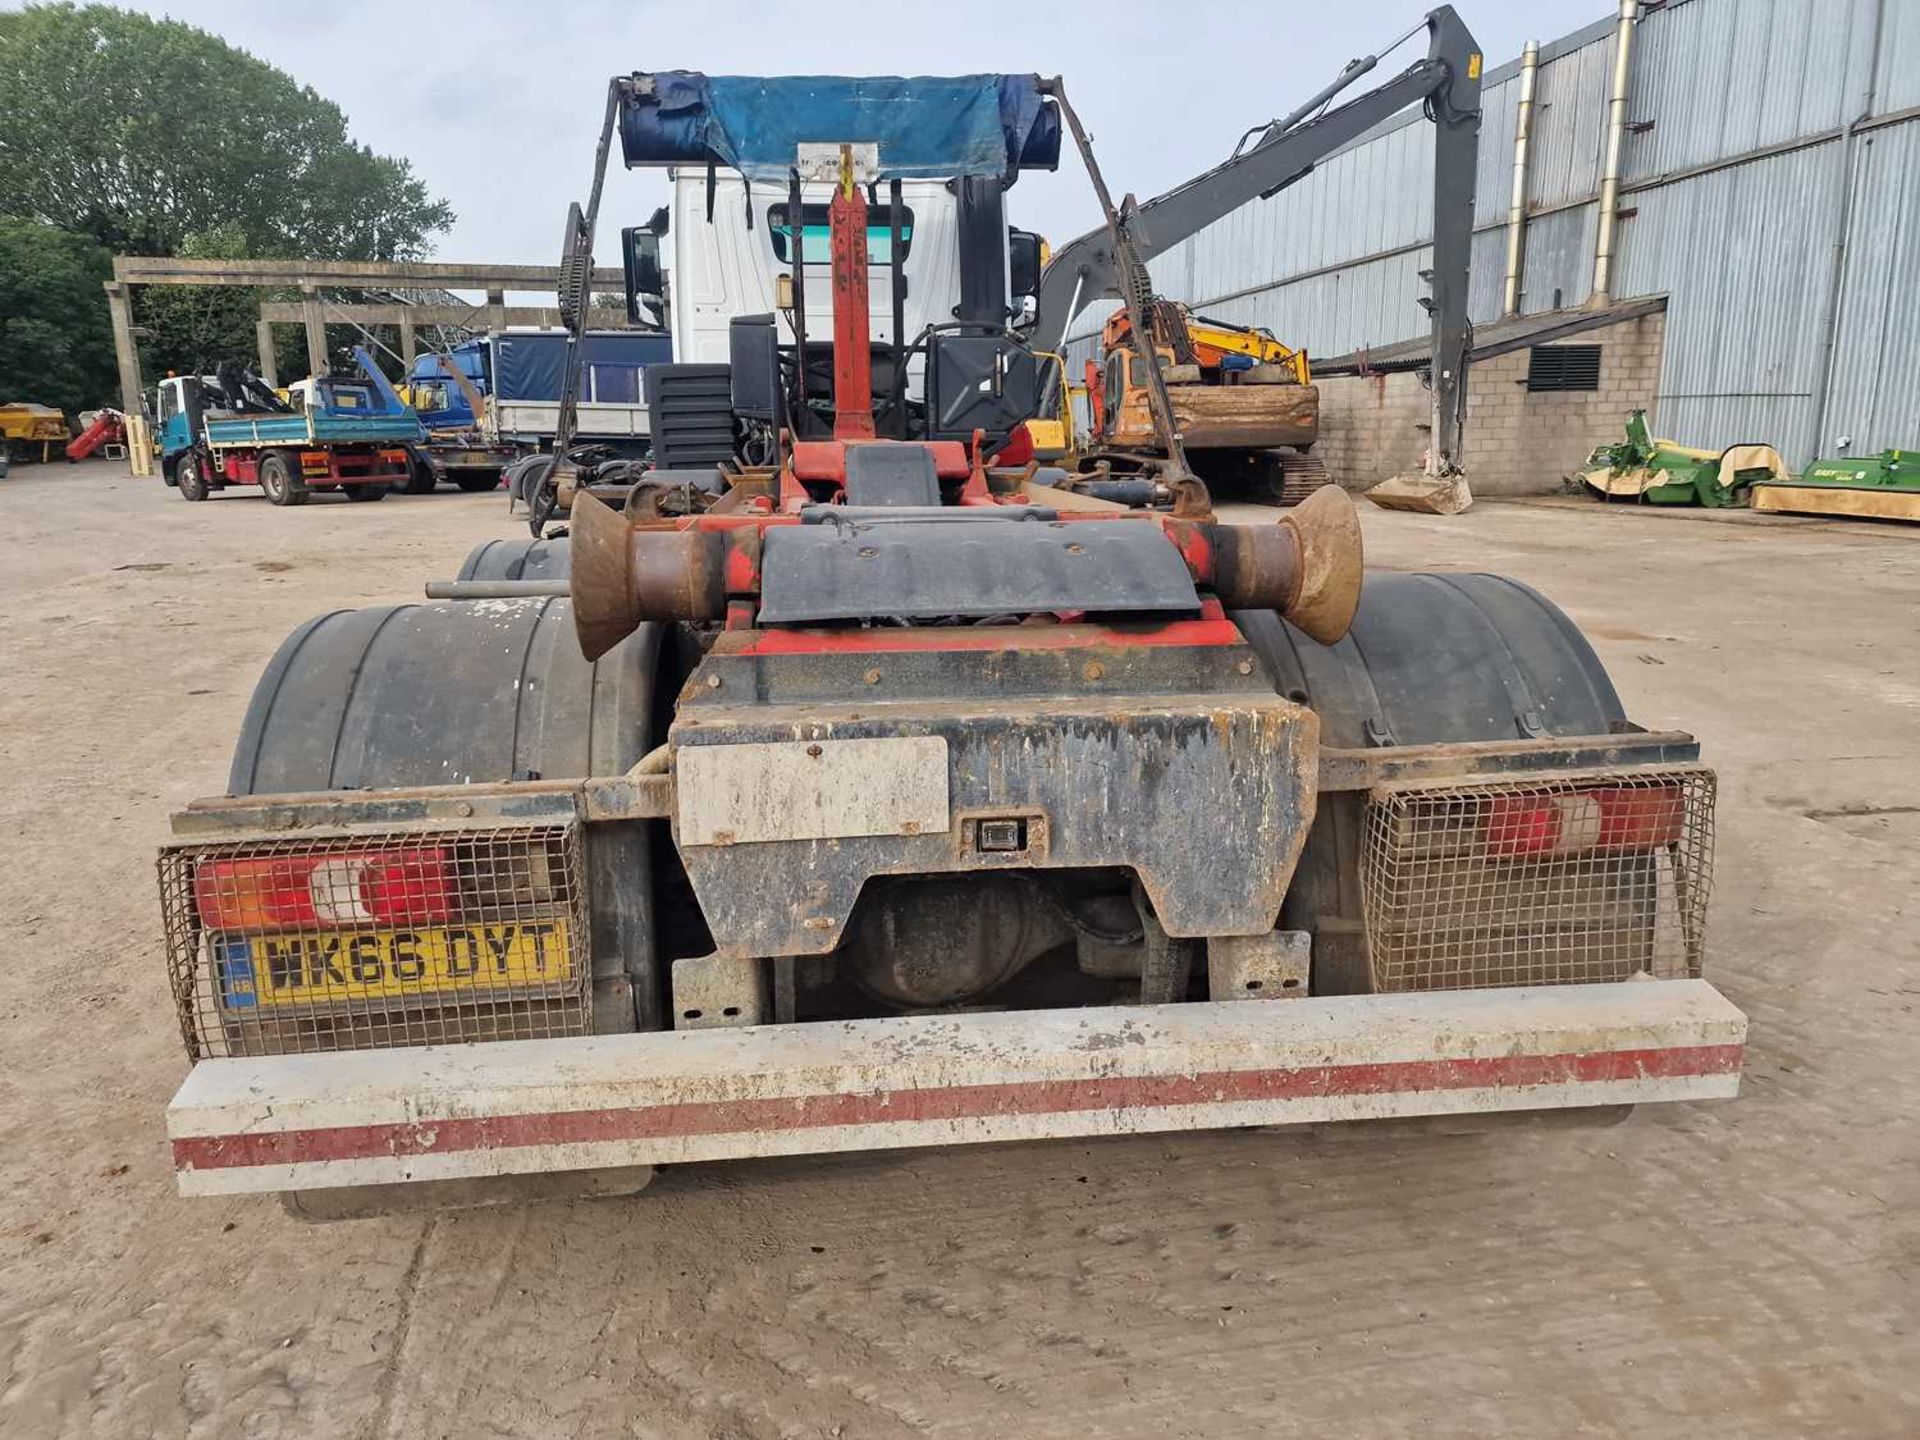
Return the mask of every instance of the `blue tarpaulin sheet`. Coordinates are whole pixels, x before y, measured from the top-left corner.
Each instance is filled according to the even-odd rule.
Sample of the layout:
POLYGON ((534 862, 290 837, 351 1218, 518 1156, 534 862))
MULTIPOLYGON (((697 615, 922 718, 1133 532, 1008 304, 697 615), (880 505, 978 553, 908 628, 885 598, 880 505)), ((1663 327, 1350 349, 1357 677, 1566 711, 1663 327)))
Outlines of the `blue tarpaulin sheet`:
POLYGON ((638 76, 623 105, 619 127, 627 166, 719 163, 756 180, 784 181, 795 163, 798 144, 873 143, 878 149, 880 178, 944 178, 958 176, 1010 176, 1020 168, 1053 168, 1059 159, 1059 112, 1043 101, 1037 76, 981 74, 951 77, 710 76, 700 72, 668 71, 638 76))
MULTIPOLYGON (((621 334, 589 333, 583 339, 580 399, 617 403, 638 403, 638 373, 648 365, 666 363, 671 359, 671 339, 659 334, 621 334)), ((560 397, 565 367, 566 339, 564 333, 500 335, 495 342, 495 393, 504 401, 557 401, 560 397)))

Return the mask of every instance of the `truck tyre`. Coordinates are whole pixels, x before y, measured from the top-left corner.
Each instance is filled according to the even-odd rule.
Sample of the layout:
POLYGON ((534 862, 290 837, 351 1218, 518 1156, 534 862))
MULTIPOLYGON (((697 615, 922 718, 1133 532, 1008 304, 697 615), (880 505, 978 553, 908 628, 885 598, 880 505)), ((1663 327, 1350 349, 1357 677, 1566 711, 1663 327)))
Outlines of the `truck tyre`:
POLYGON ((202 460, 197 453, 190 451, 180 456, 174 470, 174 482, 182 498, 195 502, 206 500, 209 496, 210 488, 205 477, 202 460))
POLYGON ((275 506, 294 506, 306 504, 311 493, 300 471, 297 459, 290 459, 286 452, 270 451, 261 460, 259 466, 259 484, 268 501, 275 506))
POLYGON ((409 476, 401 487, 402 493, 413 495, 431 494, 436 488, 437 478, 430 464, 421 456, 409 449, 409 476))
POLYGON ((360 502, 370 502, 382 500, 389 494, 390 486, 385 482, 343 485, 339 487, 349 501, 360 502))
MULTIPOLYGON (((310 621, 289 635, 258 681, 234 750, 228 792, 235 796, 620 775, 653 747, 656 690, 665 626, 644 625, 595 663, 584 660, 574 633, 570 602, 557 596, 485 602, 439 602, 335 611, 310 621)), ((656 961, 652 866, 655 821, 593 826, 585 852, 594 952, 596 1028, 604 1031, 663 1028, 665 994, 656 961)))
POLYGON ((486 471, 462 471, 454 473, 453 478, 460 491, 467 493, 482 493, 498 489, 501 483, 501 477, 498 472, 486 471))

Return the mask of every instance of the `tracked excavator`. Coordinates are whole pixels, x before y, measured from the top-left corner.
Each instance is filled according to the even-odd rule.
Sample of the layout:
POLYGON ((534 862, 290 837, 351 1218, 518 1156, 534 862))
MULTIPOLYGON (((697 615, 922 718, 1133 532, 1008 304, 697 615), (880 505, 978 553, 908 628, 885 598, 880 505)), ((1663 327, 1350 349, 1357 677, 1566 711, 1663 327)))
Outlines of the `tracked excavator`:
MULTIPOLYGON (((735 78, 663 71, 612 80, 592 195, 569 223, 568 267, 584 277, 612 140, 628 164, 732 171, 789 206, 790 283, 829 291, 832 339, 813 351, 802 303, 743 334, 728 404, 773 416, 749 457, 616 487, 574 477, 565 528, 484 549, 428 603, 332 612, 299 629, 268 665, 239 736, 227 793, 182 810, 159 866, 171 991, 192 1067, 166 1116, 179 1188, 190 1196, 277 1192, 306 1217, 640 1189, 657 1165, 867 1149, 1397 1117, 1470 1119, 1728 1097, 1737 1090, 1746 1020, 1703 976, 1714 782, 1691 735, 1634 726, 1589 646, 1547 598, 1497 576, 1366 574, 1352 501, 1327 488, 1263 525, 1224 525, 1181 457, 1163 388, 1149 395, 1169 461, 1145 504, 1105 498, 992 459, 1031 399, 1031 338, 982 321, 940 327, 889 357, 872 341, 873 289, 902 273, 868 252, 892 183, 942 177, 985 193, 1053 161, 1070 130, 1108 222, 1104 250, 1127 257, 1130 239, 1060 82, 1032 76, 735 78), (826 258, 807 275, 805 207, 819 206, 826 258)), ((1471 113, 1479 55, 1470 54, 1448 104, 1471 113)), ((989 261, 1007 242, 998 218, 972 232, 989 261)))
MULTIPOLYGON (((1144 307, 1155 363, 1159 366, 1189 463, 1217 494, 1285 505, 1297 504, 1331 479, 1321 458, 1311 450, 1319 434, 1318 397, 1305 351, 1288 348, 1268 331, 1197 317, 1179 302, 1155 298, 1144 307)), ((1089 443, 1076 457, 1077 471, 1105 475, 1134 473, 1163 455, 1147 389, 1138 376, 1139 359, 1127 308, 1110 317, 1101 336, 1102 361, 1087 361, 1086 383, 1091 419, 1089 443)))

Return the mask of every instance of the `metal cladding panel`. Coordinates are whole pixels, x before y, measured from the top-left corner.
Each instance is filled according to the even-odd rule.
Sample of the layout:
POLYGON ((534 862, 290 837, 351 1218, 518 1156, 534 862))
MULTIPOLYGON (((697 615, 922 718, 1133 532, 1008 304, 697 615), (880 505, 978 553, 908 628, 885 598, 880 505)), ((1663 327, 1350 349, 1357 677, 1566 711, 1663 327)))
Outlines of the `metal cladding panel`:
POLYGON ((1502 225, 1475 233, 1472 242, 1468 305, 1470 321, 1476 325, 1489 324, 1500 317, 1503 294, 1506 246, 1506 226, 1502 225))
POLYGON ((1603 37, 1540 66, 1529 171, 1529 206, 1548 207, 1595 196, 1598 189, 1614 44, 1611 29, 1603 37))
POLYGON ((1819 453, 1832 454, 1842 436, 1850 437, 1849 453, 1866 454, 1889 448, 1920 449, 1920 332, 1911 321, 1911 301, 1920 291, 1920 120, 1862 134, 1857 141, 1853 223, 1840 307, 1830 410, 1824 434, 1816 437, 1819 453))
POLYGON ((1163 293, 1209 306, 1213 299, 1418 242, 1430 236, 1433 147, 1431 127, 1410 122, 1324 161, 1312 173, 1269 200, 1250 203, 1155 260, 1150 268, 1163 293))
POLYGON ((1522 276, 1521 313, 1532 314, 1582 304, 1591 292, 1598 207, 1596 202, 1534 218, 1528 226, 1522 276))
POLYGON ((1511 199, 1512 167, 1520 83, 1517 75, 1500 83, 1483 88, 1481 99, 1482 114, 1476 172, 1475 205, 1475 225, 1505 223, 1511 199))
POLYGON ((1819 338, 1838 214, 1835 191, 1838 143, 1833 141, 1632 194, 1636 214, 1622 223, 1617 293, 1623 296, 1670 294, 1657 417, 1661 433, 1683 443, 1714 447, 1750 440, 1770 441, 1797 467, 1811 456, 1820 347, 1819 338))
POLYGON ((1879 63, 1876 68, 1874 114, 1888 114, 1920 105, 1920 4, 1913 0, 1886 0, 1880 43, 1879 63))
POLYGON ((1423 247, 1356 265, 1319 273, 1208 308, 1210 314, 1235 323, 1268 327, 1291 344, 1305 347, 1311 355, 1334 355, 1424 333, 1429 325, 1416 301, 1427 291, 1417 272, 1431 264, 1431 249, 1423 247))
MULTIPOLYGON (((1623 160, 1628 182, 1701 165, 1837 128, 1861 108, 1876 0, 1692 0, 1646 16, 1635 39, 1629 120, 1654 123, 1646 133, 1627 136, 1623 160)), ((1914 8, 1911 0, 1887 0, 1890 22, 1894 11, 1914 8)))

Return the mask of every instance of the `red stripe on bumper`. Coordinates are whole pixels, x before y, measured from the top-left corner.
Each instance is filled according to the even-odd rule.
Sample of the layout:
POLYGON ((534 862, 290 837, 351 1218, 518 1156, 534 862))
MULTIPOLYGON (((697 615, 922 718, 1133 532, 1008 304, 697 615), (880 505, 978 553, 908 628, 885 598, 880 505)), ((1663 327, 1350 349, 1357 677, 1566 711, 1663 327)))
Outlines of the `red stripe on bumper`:
POLYGON ((617 1108, 428 1120, 175 1139, 172 1144, 175 1169, 223 1169, 539 1146, 925 1121, 951 1121, 1019 1114, 1172 1107, 1250 1101, 1699 1077, 1739 1072, 1745 1047, 1735 1044, 1649 1049, 1227 1071, 1206 1074, 1092 1078, 738 1100, 694 1101, 617 1108))

